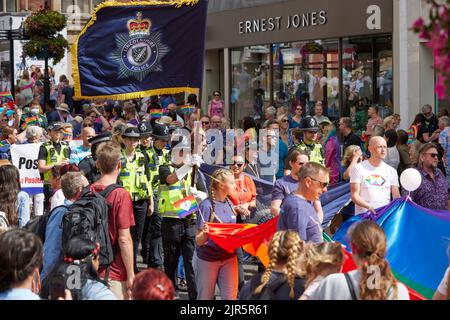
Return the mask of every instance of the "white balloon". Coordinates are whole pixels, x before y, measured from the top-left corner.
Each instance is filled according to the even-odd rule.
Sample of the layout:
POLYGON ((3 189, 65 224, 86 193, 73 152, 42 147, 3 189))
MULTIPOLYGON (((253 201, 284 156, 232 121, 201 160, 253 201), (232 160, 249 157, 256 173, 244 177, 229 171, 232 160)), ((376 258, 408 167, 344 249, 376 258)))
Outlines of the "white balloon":
POLYGON ((403 188, 408 191, 410 192, 414 191, 420 187, 422 180, 421 176, 418 170, 417 170, 413 168, 410 168, 403 171, 400 177, 400 182, 403 188))

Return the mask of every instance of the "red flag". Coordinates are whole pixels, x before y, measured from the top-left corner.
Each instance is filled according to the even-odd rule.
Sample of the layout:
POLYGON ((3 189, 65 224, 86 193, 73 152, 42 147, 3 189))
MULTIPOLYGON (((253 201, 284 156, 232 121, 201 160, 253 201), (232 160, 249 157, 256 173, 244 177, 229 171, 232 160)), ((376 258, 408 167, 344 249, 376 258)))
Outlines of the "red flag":
POLYGON ((248 224, 235 224, 213 223, 208 223, 209 227, 209 237, 218 245, 226 251, 231 252, 240 247, 244 247, 244 249, 251 254, 258 257, 264 265, 267 265, 269 261, 267 253, 268 244, 269 244, 276 230, 278 220, 278 216, 260 225, 248 224))

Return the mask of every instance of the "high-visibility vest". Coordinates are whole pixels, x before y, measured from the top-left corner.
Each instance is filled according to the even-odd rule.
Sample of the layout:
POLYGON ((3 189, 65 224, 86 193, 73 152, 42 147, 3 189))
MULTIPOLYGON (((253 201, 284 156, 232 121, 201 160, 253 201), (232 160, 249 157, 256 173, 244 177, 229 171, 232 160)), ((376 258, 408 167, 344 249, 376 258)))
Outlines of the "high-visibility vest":
POLYGON ((309 157, 310 159, 309 161, 318 163, 322 165, 325 165, 325 160, 324 158, 322 145, 319 143, 315 143, 311 146, 305 144, 303 140, 295 147, 299 150, 306 151, 308 151, 310 155, 309 157))
POLYGON ((131 197, 133 201, 148 199, 152 196, 153 192, 152 187, 147 178, 145 170, 145 159, 143 153, 137 150, 135 154, 135 159, 132 161, 128 161, 124 151, 122 151, 122 155, 124 159, 124 164, 119 175, 119 180, 123 187, 125 189, 129 192, 131 197))
POLYGON ((142 151, 145 152, 148 158, 149 170, 149 175, 151 184, 154 191, 158 190, 159 186, 159 167, 162 165, 170 165, 169 156, 170 150, 163 149, 160 156, 153 147, 142 151))
MULTIPOLYGON (((43 147, 46 149, 47 153, 46 165, 48 166, 53 165, 59 163, 64 160, 66 160, 70 158, 70 149, 69 145, 65 142, 61 142, 61 148, 59 154, 53 144, 54 143, 50 141, 43 144, 43 147)), ((47 185, 49 183, 52 177, 52 175, 51 170, 48 170, 48 171, 44 173, 44 181, 47 185)))
MULTIPOLYGON (((179 217, 173 205, 176 202, 189 196, 189 188, 191 185, 192 177, 190 172, 186 178, 171 185, 163 184, 159 185, 160 196, 158 204, 158 208, 160 213, 163 218, 179 218, 179 217)), ((170 172, 174 174, 175 169, 171 166, 169 166, 170 172)), ((190 218, 195 218, 195 214, 191 214, 190 218)))

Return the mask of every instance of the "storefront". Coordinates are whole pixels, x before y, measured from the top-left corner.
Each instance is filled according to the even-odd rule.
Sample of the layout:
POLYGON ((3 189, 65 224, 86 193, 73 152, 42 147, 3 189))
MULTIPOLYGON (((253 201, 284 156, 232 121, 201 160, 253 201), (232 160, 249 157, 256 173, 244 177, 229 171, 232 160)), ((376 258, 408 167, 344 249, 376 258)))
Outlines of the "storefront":
POLYGON ((393 0, 299 0, 211 13, 208 15, 207 36, 207 58, 206 65, 212 70, 221 68, 207 61, 209 56, 223 57, 217 62, 223 61, 223 84, 219 83, 219 87, 213 88, 215 82, 206 75, 205 90, 209 96, 211 90, 222 89, 229 109, 228 113, 234 126, 246 116, 253 116, 257 119, 264 118, 264 106, 286 107, 290 111, 300 104, 305 113, 313 113, 316 101, 322 101, 326 115, 333 119, 346 115, 354 117, 356 123, 364 123, 368 105, 378 105, 381 117, 393 113, 393 47, 392 43, 393 23, 393 0))

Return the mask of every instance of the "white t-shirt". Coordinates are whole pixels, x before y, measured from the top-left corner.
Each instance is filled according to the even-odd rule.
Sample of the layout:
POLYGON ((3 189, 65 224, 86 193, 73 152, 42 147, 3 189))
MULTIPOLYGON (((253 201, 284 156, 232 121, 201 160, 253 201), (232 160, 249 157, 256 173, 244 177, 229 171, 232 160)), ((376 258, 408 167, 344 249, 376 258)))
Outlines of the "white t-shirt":
MULTIPOLYGON (((350 183, 360 183, 360 196, 375 209, 387 205, 391 200, 391 187, 394 186, 399 187, 399 182, 397 173, 395 169, 383 162, 377 167, 371 165, 368 160, 367 160, 355 165, 350 172, 350 183)), ((355 214, 360 214, 368 210, 355 204, 355 214)))
MULTIPOLYGON (((318 288, 311 293, 309 300, 352 300, 352 298, 349 287, 343 273, 336 273, 328 276, 320 282, 318 288)), ((359 299, 359 284, 361 276, 358 270, 355 270, 348 272, 354 288, 356 297, 359 299)), ((397 282, 397 300, 410 300, 408 290, 401 282, 397 282)), ((391 285, 388 290, 387 300, 394 300, 394 291, 391 285)))
POLYGON ((59 206, 64 205, 64 202, 65 198, 61 188, 58 190, 57 190, 51 198, 50 201, 50 210, 52 210, 56 207, 59 206))
POLYGON ((438 290, 438 292, 445 296, 447 295, 448 285, 448 281, 450 269, 450 266, 446 271, 444 276, 437 290, 438 290))

